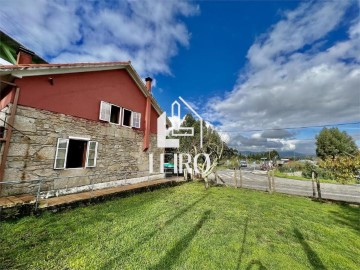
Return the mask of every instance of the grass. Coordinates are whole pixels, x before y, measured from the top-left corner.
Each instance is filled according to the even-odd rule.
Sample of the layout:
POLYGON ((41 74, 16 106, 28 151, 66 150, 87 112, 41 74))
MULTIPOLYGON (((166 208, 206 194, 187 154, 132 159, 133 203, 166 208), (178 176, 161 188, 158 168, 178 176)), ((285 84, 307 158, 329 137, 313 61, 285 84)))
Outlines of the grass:
POLYGON ((307 198, 297 197, 280 194, 269 194, 257 191, 218 187, 212 187, 206 191, 201 183, 188 183, 180 186, 158 190, 59 213, 46 213, 39 217, 26 217, 19 220, 0 222, 0 269, 358 269, 360 246, 359 208, 345 205, 314 202, 307 198))

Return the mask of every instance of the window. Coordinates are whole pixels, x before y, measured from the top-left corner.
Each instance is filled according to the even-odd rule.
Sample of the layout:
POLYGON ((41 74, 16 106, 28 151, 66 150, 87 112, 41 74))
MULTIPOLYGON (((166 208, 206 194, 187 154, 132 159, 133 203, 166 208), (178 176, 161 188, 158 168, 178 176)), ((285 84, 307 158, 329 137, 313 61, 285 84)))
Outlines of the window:
POLYGON ((106 121, 111 123, 120 124, 120 119, 121 108, 119 107, 103 101, 101 101, 99 119, 103 121, 106 121))
POLYGON ((4 126, 0 126, 0 138, 4 138, 5 132, 5 127, 4 126))
POLYGON ((88 141, 84 139, 63 139, 59 138, 57 144, 56 154, 55 158, 54 169, 75 168, 91 167, 95 167, 96 165, 97 151, 98 143, 94 141, 88 141))
POLYGON ((119 124, 120 122, 120 116, 121 108, 113 105, 112 104, 111 109, 110 122, 112 123, 119 124))
POLYGON ((124 109, 123 110, 123 114, 122 125, 125 126, 131 127, 132 125, 132 112, 130 110, 124 109))
POLYGON ((99 118, 100 120, 108 122, 117 124, 121 124, 124 126, 138 128, 142 127, 141 126, 141 113, 136 112, 111 104, 107 102, 101 101, 99 118))
POLYGON ((133 112, 132 115, 132 127, 136 128, 140 128, 141 118, 141 114, 136 112, 133 112))
POLYGON ((86 167, 94 167, 96 166, 97 148, 97 142, 93 141, 89 141, 87 147, 87 152, 86 157, 87 155, 86 163, 86 167))

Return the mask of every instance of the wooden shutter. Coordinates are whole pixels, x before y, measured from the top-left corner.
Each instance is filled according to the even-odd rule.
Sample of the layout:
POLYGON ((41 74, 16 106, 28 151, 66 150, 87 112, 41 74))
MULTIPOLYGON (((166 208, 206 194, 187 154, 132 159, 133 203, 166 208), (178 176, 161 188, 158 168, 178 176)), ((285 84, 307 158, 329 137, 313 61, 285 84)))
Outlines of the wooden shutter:
POLYGON ((69 143, 69 139, 65 139, 59 138, 57 142, 56 154, 55 156, 54 169, 64 169, 66 166, 67 155, 69 143))
POLYGON ((110 121, 111 109, 111 104, 103 101, 101 101, 100 108, 99 118, 100 120, 109 122, 110 121))
POLYGON ((132 127, 136 128, 140 128, 141 124, 141 113, 136 112, 132 112, 132 127))
POLYGON ((86 161, 85 167, 96 167, 97 151, 98 146, 98 142, 94 141, 89 141, 87 144, 86 161))

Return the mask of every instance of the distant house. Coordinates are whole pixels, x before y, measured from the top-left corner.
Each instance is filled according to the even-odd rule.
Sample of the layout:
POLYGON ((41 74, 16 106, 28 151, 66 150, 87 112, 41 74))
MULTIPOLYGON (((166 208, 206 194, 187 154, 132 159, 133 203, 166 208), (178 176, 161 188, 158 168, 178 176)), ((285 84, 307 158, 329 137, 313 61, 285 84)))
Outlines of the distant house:
POLYGON ((151 78, 146 79, 145 85, 129 62, 55 64, 32 64, 32 51, 21 47, 18 52, 16 65, 0 65, 1 94, 0 99, 0 119, 1 147, 0 182, 7 182, 1 185, 0 195, 33 193, 38 186, 38 181, 42 181, 41 189, 44 196, 50 196, 83 191, 91 188, 95 189, 161 178, 163 174, 149 174, 149 152, 153 153, 154 161, 154 171, 160 172, 158 159, 163 150, 156 147, 157 118, 162 112, 151 93, 151 78), (11 181, 21 181, 21 184, 11 184, 11 181))
POLYGON ((47 64, 47 61, 42 58, 34 53, 28 50, 20 43, 2 31, 0 31, 0 65, 15 65, 19 61, 21 62, 25 60, 23 59, 18 59, 18 57, 26 57, 26 54, 18 54, 19 48, 22 48, 22 50, 26 50, 32 54, 31 61, 29 57, 28 62, 29 60, 34 64, 47 64))

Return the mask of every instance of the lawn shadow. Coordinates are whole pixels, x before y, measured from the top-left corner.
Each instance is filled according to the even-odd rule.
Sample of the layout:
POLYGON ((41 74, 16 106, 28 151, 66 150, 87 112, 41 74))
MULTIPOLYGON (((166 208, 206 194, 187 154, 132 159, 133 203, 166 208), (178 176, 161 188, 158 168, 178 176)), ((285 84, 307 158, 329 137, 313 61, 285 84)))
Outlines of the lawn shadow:
POLYGON ((302 246, 307 256, 308 260, 314 269, 319 270, 326 269, 326 268, 317 254, 308 244, 305 240, 301 232, 296 228, 294 228, 294 233, 297 238, 302 246))
MULTIPOLYGON (((113 269, 115 263, 116 263, 117 259, 132 253, 140 246, 147 242, 158 233, 162 230, 156 229, 145 235, 131 247, 117 254, 116 258, 114 258, 110 260, 101 268, 100 269, 104 270, 109 269, 113 269)), ((164 223, 164 227, 172 224, 175 220, 183 215, 190 210, 196 205, 206 198, 209 194, 210 193, 206 193, 206 194, 180 211, 175 215, 164 223)))
POLYGON ((149 268, 150 269, 154 270, 163 269, 170 269, 171 267, 177 260, 183 251, 188 247, 192 240, 200 229, 201 229, 204 223, 208 220, 211 213, 211 210, 206 210, 208 211, 205 211, 200 219, 194 227, 185 235, 179 240, 177 242, 173 248, 167 252, 165 256, 155 265, 149 268))
POLYGON ((249 220, 249 216, 247 216, 245 220, 245 222, 243 236, 242 244, 241 248, 237 262, 237 266, 236 269, 239 270, 241 265, 243 253, 244 253, 246 240, 247 234, 248 224, 249 220))
POLYGON ((358 207, 351 206, 347 205, 343 204, 345 205, 340 205, 341 210, 339 211, 331 211, 334 217, 333 217, 335 221, 336 222, 342 225, 349 227, 359 233, 360 231, 360 208, 358 207))

